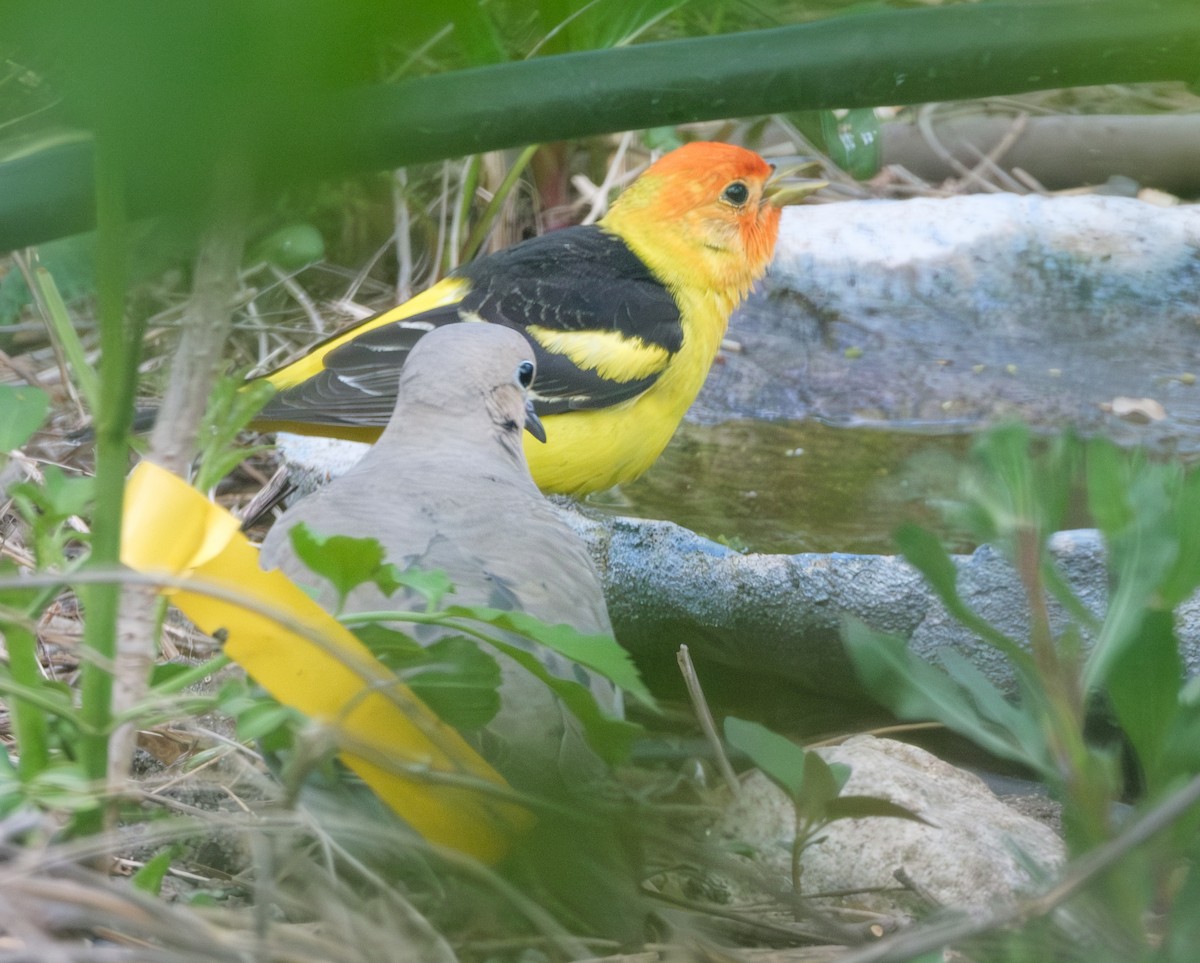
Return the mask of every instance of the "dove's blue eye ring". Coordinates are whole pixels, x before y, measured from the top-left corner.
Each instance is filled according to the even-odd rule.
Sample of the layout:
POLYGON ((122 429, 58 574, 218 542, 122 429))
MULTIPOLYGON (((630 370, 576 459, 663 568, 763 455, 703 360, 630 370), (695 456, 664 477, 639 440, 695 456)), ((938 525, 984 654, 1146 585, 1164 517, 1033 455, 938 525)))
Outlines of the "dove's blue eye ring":
POLYGON ((518 365, 516 376, 516 380, 521 387, 526 389, 529 388, 533 381, 535 372, 535 367, 532 361, 523 361, 518 365))

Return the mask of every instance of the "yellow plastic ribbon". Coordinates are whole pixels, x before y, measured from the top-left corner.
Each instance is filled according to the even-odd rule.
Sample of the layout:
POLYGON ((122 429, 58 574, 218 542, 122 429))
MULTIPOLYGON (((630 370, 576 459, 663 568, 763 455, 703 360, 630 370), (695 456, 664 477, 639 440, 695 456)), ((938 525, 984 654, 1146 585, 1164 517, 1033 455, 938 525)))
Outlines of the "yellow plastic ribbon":
POLYGON ((521 806, 482 789, 436 783, 437 773, 507 788, 501 776, 368 651, 364 645, 281 572, 260 569, 257 548, 240 532, 238 520, 173 474, 145 460, 131 472, 126 490, 121 561, 139 573, 164 575, 228 589, 282 611, 322 641, 323 645, 264 614, 230 601, 186 589, 164 589, 172 603, 205 633, 225 632, 224 651, 277 700, 330 727, 336 735, 340 758, 393 810, 427 839, 494 863, 504 855, 514 834, 530 826, 532 815, 521 806))

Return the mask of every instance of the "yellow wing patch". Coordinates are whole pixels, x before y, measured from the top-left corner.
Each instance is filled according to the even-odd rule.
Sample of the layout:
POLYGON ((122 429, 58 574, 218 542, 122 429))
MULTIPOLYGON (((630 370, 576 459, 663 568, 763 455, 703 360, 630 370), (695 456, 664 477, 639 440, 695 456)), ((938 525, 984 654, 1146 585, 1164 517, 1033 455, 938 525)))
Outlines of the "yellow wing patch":
POLYGON ((671 353, 663 347, 610 330, 564 331, 529 324, 525 329, 525 334, 534 339, 549 352, 564 356, 581 369, 594 371, 602 377, 617 382, 628 382, 655 375, 664 370, 671 358, 671 353))
POLYGON ((299 384, 320 373, 324 367, 324 357, 331 351, 371 330, 431 310, 459 302, 470 287, 468 279, 453 277, 444 279, 430 288, 398 306, 350 327, 320 343, 307 354, 296 361, 265 376, 265 380, 281 391, 299 384))

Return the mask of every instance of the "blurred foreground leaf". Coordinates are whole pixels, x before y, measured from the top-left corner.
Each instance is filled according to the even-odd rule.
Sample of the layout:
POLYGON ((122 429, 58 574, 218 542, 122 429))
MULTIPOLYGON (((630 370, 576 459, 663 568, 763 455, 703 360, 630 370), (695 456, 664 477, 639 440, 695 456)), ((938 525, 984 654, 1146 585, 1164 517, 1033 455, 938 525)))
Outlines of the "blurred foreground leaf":
POLYGON ((44 420, 49 408, 49 397, 39 387, 0 385, 0 410, 5 414, 0 420, 0 454, 14 450, 27 442, 44 420))
MULTIPOLYGON (((472 46, 480 66, 370 87, 365 77, 376 38, 396 35, 405 6, 367 0, 229 3, 224 0, 195 0, 185 5, 126 0, 100 5, 18 0, 0 29, 60 79, 65 105, 79 127, 110 130, 122 144, 135 214, 189 201, 216 157, 235 144, 271 189, 290 178, 319 177, 611 132, 775 112, 920 103, 1077 85, 1194 79, 1200 56, 1200 22, 1190 4, 1163 0, 1054 0, 1039 3, 997 2, 855 12, 807 24, 494 63, 494 41, 472 46)), ((0 164, 0 251, 85 229, 91 224, 91 147, 74 141, 0 164)), ((441 11, 443 26, 462 38, 484 39, 477 12, 455 3, 441 11)), ((630 23, 653 16, 652 5, 638 11, 630 23)))

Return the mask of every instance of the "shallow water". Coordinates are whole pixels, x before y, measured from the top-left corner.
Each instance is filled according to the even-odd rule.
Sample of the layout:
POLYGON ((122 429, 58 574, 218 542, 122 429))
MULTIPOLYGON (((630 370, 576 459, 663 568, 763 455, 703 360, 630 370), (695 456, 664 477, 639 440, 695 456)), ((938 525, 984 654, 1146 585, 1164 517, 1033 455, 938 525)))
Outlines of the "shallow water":
MULTIPOLYGON (((655 466, 640 479, 613 492, 592 496, 588 504, 632 516, 670 520, 706 536, 748 551, 783 553, 816 552, 894 553, 891 532, 904 521, 915 520, 948 536, 937 505, 954 494, 959 464, 970 443, 970 435, 917 433, 893 430, 835 427, 808 420, 796 422, 737 421, 708 426, 685 424, 655 466)), ((971 547, 951 540, 949 547, 960 551, 971 547)))

